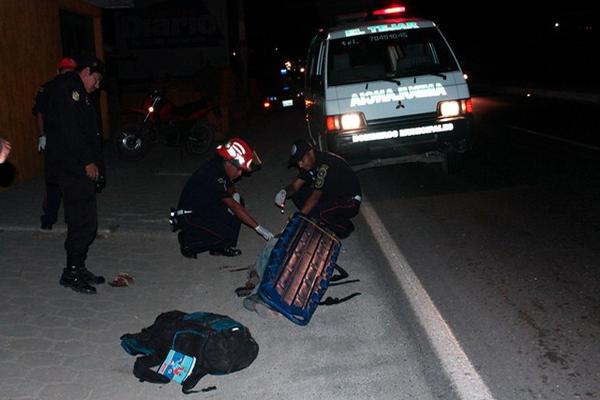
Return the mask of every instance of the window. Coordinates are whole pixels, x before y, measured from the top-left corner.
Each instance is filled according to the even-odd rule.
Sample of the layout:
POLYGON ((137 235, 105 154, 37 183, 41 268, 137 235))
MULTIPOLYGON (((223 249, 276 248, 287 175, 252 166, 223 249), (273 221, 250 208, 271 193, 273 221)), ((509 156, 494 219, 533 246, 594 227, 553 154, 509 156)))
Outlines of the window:
POLYGON ((384 79, 390 79, 429 73, 440 73, 458 70, 456 62, 444 39, 435 28, 420 29, 373 34, 333 40, 329 44, 328 71, 328 82, 330 86, 384 79))

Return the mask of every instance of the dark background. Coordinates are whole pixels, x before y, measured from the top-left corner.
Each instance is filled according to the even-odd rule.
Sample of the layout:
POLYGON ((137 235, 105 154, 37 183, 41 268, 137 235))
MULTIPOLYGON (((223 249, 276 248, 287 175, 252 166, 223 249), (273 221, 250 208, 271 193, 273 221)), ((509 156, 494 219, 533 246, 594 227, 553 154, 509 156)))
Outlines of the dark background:
MULTIPOLYGON (((591 2, 573 1, 552 5, 548 2, 534 1, 509 2, 493 1, 465 2, 413 1, 401 3, 406 5, 408 15, 430 19, 436 22, 450 43, 466 72, 470 73, 472 81, 595 91, 600 87, 598 53, 600 49, 598 17, 592 10, 591 2)), ((250 1, 246 2, 246 14, 248 33, 248 41, 251 51, 251 71, 255 73, 267 67, 273 58, 304 58, 310 39, 319 28, 332 25, 335 15, 384 7, 392 2, 372 1, 327 0, 285 1, 268 0, 260 2, 260 8, 250 1), (278 57, 272 52, 275 47, 280 48, 278 57)))
MULTIPOLYGON (((450 43, 464 69, 470 76, 471 82, 539 87, 595 92, 600 88, 600 64, 598 54, 600 47, 598 17, 592 10, 592 3, 578 0, 553 5, 543 1, 486 1, 470 2, 414 0, 394 3, 407 6, 407 16, 416 16, 436 22, 450 43)), ((336 15, 383 8, 395 2, 375 0, 298 0, 292 1, 270 0, 255 1, 244 0, 249 75, 260 80, 267 79, 278 71, 283 61, 304 59, 311 39, 318 30, 333 25, 336 15)), ((238 1, 227 0, 230 53, 236 52, 237 57, 231 56, 231 66, 239 69, 239 51, 241 46, 238 29, 238 1)), ((104 14, 105 42, 109 47, 114 41, 114 14, 119 11, 106 9, 104 14)))

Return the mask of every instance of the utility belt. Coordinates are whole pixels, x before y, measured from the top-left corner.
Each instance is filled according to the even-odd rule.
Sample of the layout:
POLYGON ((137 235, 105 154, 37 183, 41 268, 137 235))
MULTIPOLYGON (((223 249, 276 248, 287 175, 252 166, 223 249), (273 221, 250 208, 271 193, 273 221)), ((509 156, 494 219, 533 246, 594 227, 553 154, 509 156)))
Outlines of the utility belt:
POLYGON ((192 210, 188 210, 171 208, 170 211, 169 219, 169 223, 173 232, 177 231, 177 230, 181 229, 180 223, 179 222, 177 218, 185 215, 192 214, 192 210))

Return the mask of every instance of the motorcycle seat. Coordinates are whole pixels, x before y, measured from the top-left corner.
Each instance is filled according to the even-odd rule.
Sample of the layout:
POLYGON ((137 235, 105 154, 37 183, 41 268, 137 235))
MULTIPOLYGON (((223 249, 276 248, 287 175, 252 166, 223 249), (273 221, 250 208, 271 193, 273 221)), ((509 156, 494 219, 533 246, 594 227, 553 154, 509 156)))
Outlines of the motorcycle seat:
POLYGON ((209 102, 204 99, 192 102, 182 105, 173 107, 173 114, 182 117, 188 117, 199 111, 204 109, 209 108, 209 102))

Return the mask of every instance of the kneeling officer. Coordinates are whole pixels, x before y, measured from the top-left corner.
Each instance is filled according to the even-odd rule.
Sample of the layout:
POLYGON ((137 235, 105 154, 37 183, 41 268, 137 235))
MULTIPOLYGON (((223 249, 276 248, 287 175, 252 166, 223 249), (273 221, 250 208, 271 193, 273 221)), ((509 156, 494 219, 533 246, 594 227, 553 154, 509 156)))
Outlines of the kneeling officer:
POLYGON ((297 167, 299 171, 298 175, 288 186, 277 193, 274 200, 277 206, 284 208, 286 198, 291 198, 298 209, 304 214, 313 218, 341 238, 346 238, 354 231, 354 224, 349 220, 358 214, 361 201, 361 187, 357 176, 345 160, 336 154, 318 151, 308 141, 300 139, 293 143, 289 165, 297 167))
POLYGON ((225 144, 218 146, 216 150, 216 156, 198 169, 189 179, 185 185, 179 199, 177 210, 173 210, 172 215, 176 222, 176 229, 181 229, 178 235, 182 255, 195 259, 197 254, 207 251, 212 255, 221 255, 231 257, 241 255, 241 250, 236 248, 242 222, 252 228, 267 241, 274 236, 269 230, 258 224, 242 204, 241 198, 234 185, 234 181, 238 180, 244 172, 251 172, 251 163, 255 160, 259 162, 256 154, 244 140, 237 138, 233 138, 225 144))

